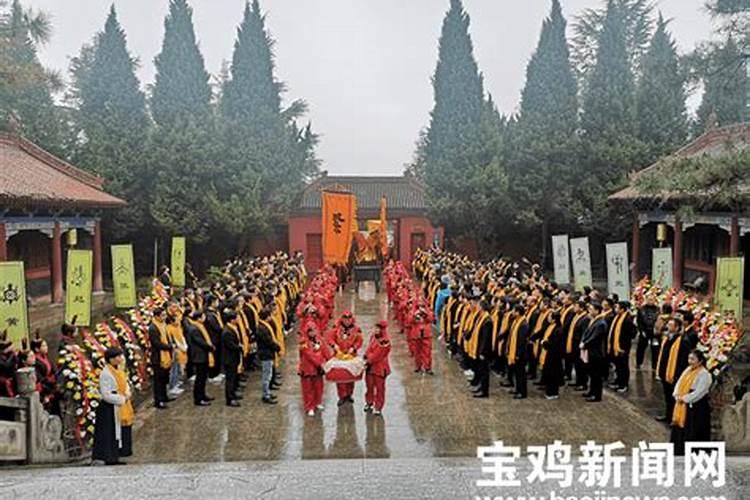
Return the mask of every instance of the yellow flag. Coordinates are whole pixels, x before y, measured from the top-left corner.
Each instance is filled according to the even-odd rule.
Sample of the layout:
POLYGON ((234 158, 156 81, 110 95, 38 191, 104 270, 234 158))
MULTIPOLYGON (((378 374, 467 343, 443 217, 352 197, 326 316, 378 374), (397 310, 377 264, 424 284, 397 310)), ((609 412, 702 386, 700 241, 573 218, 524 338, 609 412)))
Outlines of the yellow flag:
POLYGON ((89 250, 68 250, 66 281, 65 322, 72 323, 74 317, 76 326, 91 326, 91 314, 93 267, 93 252, 89 250))
POLYGON ((386 198, 384 195, 381 199, 380 210, 380 245, 381 253, 384 258, 388 256, 388 251, 387 218, 387 209, 386 207, 387 203, 386 198))
POLYGON ((137 294, 134 267, 133 248, 131 244, 111 245, 112 266, 112 270, 115 304, 116 308, 131 308, 137 306, 137 294))
POLYGON ((744 257, 721 257, 717 259, 717 275, 715 287, 715 301, 722 313, 732 312, 736 318, 742 319, 743 315, 744 277, 744 257))
POLYGON ((173 237, 172 242, 171 260, 172 282, 172 286, 179 288, 185 287, 186 280, 185 275, 186 249, 186 241, 184 237, 173 237))
POLYGON ((20 347, 23 339, 28 338, 28 322, 24 264, 20 262, 0 262, 0 330, 7 330, 8 338, 15 346, 20 347))
POLYGON ((348 262, 352 244, 353 232, 356 228, 356 196, 351 193, 333 192, 323 191, 322 196, 322 220, 323 234, 322 241, 324 262, 330 264, 343 264, 348 262))

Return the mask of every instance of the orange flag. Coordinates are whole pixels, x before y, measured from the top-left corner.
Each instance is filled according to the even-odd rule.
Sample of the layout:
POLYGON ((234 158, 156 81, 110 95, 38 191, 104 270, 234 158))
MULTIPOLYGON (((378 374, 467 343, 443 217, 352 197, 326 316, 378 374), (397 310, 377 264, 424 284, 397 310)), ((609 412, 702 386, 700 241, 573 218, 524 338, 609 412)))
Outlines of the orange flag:
POLYGON ((323 234, 322 241, 324 262, 330 264, 344 264, 348 262, 353 236, 353 232, 356 228, 356 198, 354 194, 350 193, 323 191, 322 196, 322 220, 323 234))
POLYGON ((380 244, 382 256, 386 259, 388 252, 387 220, 386 209, 386 198, 384 195, 381 199, 380 208, 380 244))

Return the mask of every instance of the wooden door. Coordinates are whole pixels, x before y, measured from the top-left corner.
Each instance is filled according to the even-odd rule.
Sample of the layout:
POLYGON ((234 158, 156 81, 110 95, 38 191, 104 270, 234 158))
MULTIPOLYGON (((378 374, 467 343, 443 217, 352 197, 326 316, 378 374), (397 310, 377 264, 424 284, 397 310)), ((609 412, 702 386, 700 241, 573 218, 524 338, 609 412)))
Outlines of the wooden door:
POLYGON ((305 264, 309 273, 314 273, 318 271, 323 264, 322 259, 322 234, 316 233, 306 234, 306 241, 305 264))

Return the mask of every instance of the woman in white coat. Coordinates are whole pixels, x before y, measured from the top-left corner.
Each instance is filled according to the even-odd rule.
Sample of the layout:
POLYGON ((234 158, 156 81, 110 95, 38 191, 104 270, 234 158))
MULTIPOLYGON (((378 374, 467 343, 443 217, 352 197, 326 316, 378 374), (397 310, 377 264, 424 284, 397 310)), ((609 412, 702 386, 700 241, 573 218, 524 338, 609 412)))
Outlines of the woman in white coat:
POLYGON ((123 362, 123 354, 121 350, 116 348, 110 348, 105 351, 105 365, 100 374, 99 387, 101 398, 97 411, 94 435, 94 445, 92 457, 94 461, 102 461, 107 465, 118 465, 124 463, 119 460, 122 443, 121 411, 122 407, 129 403, 131 396, 130 388, 126 385, 118 384, 118 370, 123 362))

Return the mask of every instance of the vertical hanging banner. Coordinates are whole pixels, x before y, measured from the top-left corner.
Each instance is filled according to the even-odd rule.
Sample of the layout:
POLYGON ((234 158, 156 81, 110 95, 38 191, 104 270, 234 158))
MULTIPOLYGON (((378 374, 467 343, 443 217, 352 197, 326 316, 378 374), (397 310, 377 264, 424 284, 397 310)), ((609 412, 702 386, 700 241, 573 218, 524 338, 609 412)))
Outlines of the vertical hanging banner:
POLYGON ((743 319, 744 281, 744 257, 721 257, 717 259, 717 274, 715 286, 715 303, 720 309, 722 313, 733 313, 736 318, 743 319))
POLYGON ((322 196, 322 226, 323 232, 322 241, 324 262, 328 264, 344 264, 348 262, 353 238, 353 231, 357 230, 356 223, 356 198, 354 194, 341 192, 323 191, 322 196))
POLYGON ((665 248, 654 248, 652 251, 652 280, 654 285, 660 288, 665 289, 672 288, 673 284, 673 276, 672 278, 673 269, 672 250, 670 246, 665 248))
POLYGON ((28 339, 28 324, 27 301, 25 286, 25 278, 24 263, 20 261, 15 262, 0 262, 0 331, 7 330, 7 339, 20 349, 22 339, 28 339))
POLYGON ((171 260, 171 270, 172 286, 176 288, 181 288, 185 287, 186 280, 185 273, 186 251, 186 239, 183 237, 172 237, 171 260))
POLYGON ((608 290, 609 294, 617 294, 621 300, 628 300, 630 296, 630 282, 629 271, 628 248, 626 241, 619 243, 614 243, 606 244, 607 271, 608 283, 608 290))
POLYGON ((90 326, 91 322, 92 289, 93 271, 93 252, 89 250, 68 250, 66 274, 65 307, 65 319, 66 323, 72 323, 74 317, 76 326, 90 326))
POLYGON ((389 252, 388 237, 387 210, 387 201, 385 196, 382 195, 380 205, 380 245, 381 255, 384 259, 387 257, 389 252))
POLYGON ((133 248, 131 244, 111 245, 112 270, 115 304, 116 308, 131 308, 137 306, 137 299, 133 252, 133 248))
POLYGON ((563 285, 570 284, 570 258, 569 239, 568 235, 556 235, 552 237, 553 259, 555 280, 558 284, 563 285))
POLYGON ((570 247, 573 267, 575 288, 580 291, 585 287, 592 287, 592 276, 590 256, 589 243, 588 237, 570 239, 570 247))

